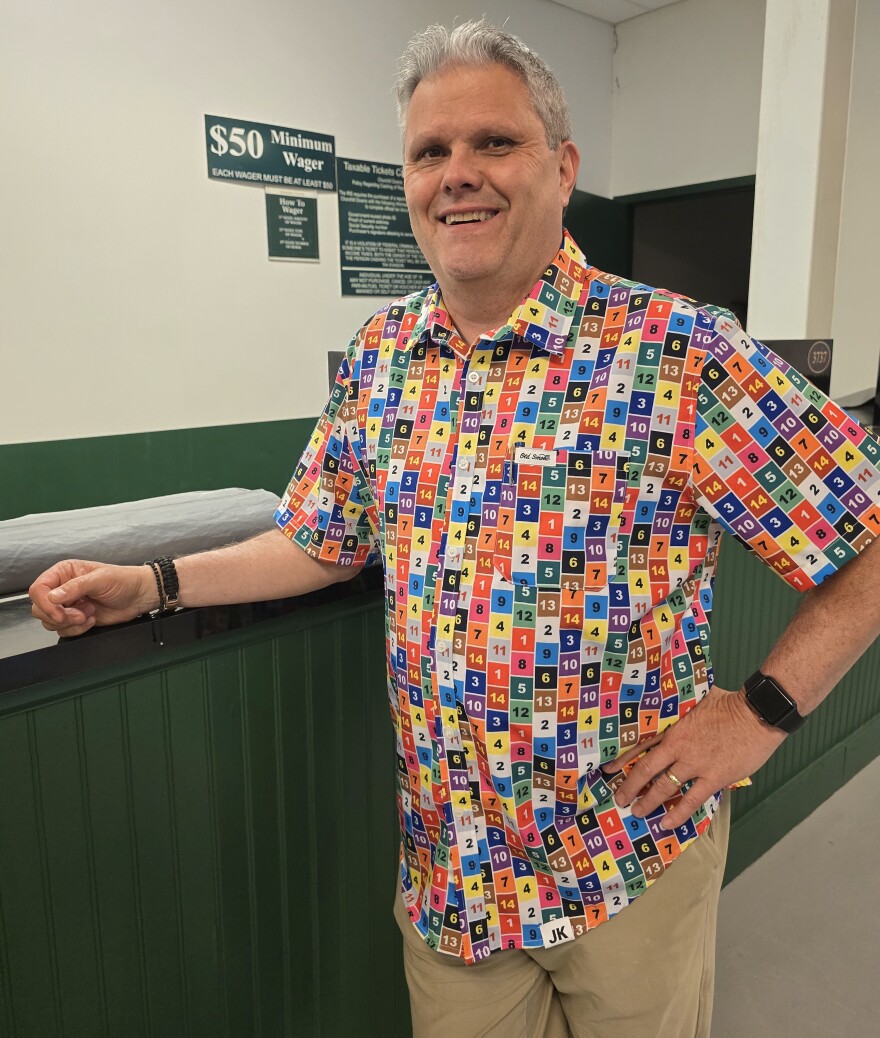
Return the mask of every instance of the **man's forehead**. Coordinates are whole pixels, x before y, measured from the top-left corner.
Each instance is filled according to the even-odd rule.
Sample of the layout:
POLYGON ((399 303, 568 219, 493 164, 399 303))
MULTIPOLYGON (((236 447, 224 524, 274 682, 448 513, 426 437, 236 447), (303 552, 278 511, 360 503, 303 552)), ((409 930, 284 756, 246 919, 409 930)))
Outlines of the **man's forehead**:
POLYGON ((422 80, 415 88, 406 114, 405 135, 410 139, 431 127, 456 129, 466 122, 470 128, 483 124, 486 130, 497 132, 506 127, 512 130, 538 118, 524 81, 516 73, 499 63, 477 66, 448 65, 422 80))
POLYGON ((456 96, 469 92, 485 93, 487 80, 498 83, 498 92, 505 94, 513 93, 518 94, 517 84, 526 97, 528 93, 524 79, 516 72, 500 62, 491 62, 478 64, 450 63, 443 65, 420 80, 414 89, 411 102, 426 92, 442 96, 456 96))

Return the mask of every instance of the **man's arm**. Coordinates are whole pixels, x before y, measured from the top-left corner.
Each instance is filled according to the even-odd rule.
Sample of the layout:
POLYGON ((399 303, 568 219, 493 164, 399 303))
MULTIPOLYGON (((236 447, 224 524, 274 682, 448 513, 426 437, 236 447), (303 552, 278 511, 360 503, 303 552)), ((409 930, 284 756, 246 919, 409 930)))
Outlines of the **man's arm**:
MULTIPOLYGON (((669 829, 681 824, 715 792, 757 771, 785 738, 784 733, 760 720, 746 701, 744 691, 728 692, 716 687, 695 708, 653 740, 620 757, 611 767, 616 768, 650 747, 615 792, 615 800, 622 806, 640 798, 633 811, 643 816, 674 796, 678 788, 664 773, 668 770, 681 781, 693 780, 693 785, 668 813, 663 824, 669 829)), ((806 593, 796 613, 760 668, 764 673, 776 679, 795 701, 801 714, 808 714, 822 701, 880 633, 880 543, 875 542, 818 587, 806 593)))
MULTIPOLYGON (((361 568, 321 563, 313 559, 278 530, 271 530, 250 540, 213 551, 176 559, 180 588, 179 605, 187 607, 268 600, 303 594, 353 577, 361 568)), ((46 628, 66 637, 81 634, 94 626, 120 623, 158 607, 159 597, 154 571, 148 566, 119 566, 67 559, 57 564, 37 578, 29 592, 33 604, 32 613, 46 628)))

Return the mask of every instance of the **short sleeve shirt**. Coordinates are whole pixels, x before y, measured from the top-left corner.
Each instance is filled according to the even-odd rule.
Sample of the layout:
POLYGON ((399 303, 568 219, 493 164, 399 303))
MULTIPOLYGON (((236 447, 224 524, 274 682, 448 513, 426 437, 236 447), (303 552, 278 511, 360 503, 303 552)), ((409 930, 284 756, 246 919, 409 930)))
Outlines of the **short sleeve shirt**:
POLYGON ((467 346, 457 334, 436 285, 383 308, 357 334, 339 371, 336 387, 275 517, 283 532, 316 559, 348 566, 381 559, 385 571, 388 694, 396 741, 403 897, 412 921, 429 945, 473 963, 496 951, 567 941, 606 921, 640 895, 708 827, 719 800, 716 795, 674 832, 660 826, 664 807, 643 819, 616 805, 602 765, 680 719, 713 685, 709 626, 719 536, 727 529, 797 589, 814 586, 864 547, 880 529, 880 449, 858 424, 720 311, 596 270, 566 233, 556 258, 506 324, 467 346))

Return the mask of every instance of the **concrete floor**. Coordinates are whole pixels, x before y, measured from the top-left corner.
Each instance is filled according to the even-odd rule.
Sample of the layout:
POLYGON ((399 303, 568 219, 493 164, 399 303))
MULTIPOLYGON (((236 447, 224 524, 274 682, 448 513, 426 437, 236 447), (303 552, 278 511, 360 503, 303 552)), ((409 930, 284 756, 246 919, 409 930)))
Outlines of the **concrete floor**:
POLYGON ((846 1038, 852 1035, 880 1035, 880 762, 878 758, 723 890, 719 908, 716 987, 712 1038, 846 1038))

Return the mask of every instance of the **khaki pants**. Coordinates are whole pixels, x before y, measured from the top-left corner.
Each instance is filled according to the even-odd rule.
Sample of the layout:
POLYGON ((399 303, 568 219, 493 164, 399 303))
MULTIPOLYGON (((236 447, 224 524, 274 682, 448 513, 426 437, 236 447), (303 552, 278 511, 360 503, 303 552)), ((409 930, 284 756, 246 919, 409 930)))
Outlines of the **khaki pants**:
POLYGON ((395 916, 404 938, 404 962, 410 994, 414 1038, 707 1038, 711 1022, 713 993, 716 913, 727 848, 730 809, 728 794, 708 831, 644 894, 614 918, 572 942, 553 949, 500 951, 474 966, 428 948, 406 916, 400 895, 395 900, 395 916))

